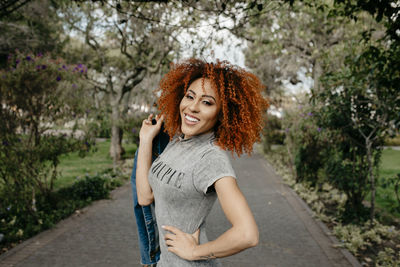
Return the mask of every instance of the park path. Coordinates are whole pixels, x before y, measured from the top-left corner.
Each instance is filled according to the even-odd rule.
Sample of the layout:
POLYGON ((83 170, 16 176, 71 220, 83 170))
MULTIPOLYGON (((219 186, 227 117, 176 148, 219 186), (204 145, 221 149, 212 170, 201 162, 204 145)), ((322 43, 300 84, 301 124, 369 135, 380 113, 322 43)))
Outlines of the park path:
MULTIPOLYGON (((260 241, 258 246, 233 256, 221 259, 223 266, 233 267, 270 266, 316 266, 320 267, 339 266, 361 266, 346 250, 333 247, 334 238, 328 235, 326 227, 311 217, 310 211, 303 201, 288 187, 282 183, 280 177, 275 174, 273 168, 259 155, 255 154, 251 157, 245 156, 231 160, 238 178, 239 186, 245 195, 254 214, 260 231, 260 241)), ((8 252, 0 256, 0 266, 39 267, 69 266, 73 267, 90 266, 100 267, 105 266, 139 266, 139 251, 137 243, 137 236, 132 207, 132 199, 130 183, 112 191, 112 199, 98 201, 56 225, 53 229, 44 232, 24 242, 8 252)), ((214 207, 207 222, 207 231, 209 236, 212 240, 227 229, 230 225, 224 216, 218 202, 214 207)))

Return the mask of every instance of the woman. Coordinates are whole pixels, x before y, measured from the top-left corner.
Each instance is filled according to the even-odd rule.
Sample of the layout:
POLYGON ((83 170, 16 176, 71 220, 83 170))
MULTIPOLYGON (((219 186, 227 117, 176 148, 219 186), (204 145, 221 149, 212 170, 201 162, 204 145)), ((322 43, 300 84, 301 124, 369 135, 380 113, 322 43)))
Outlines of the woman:
POLYGON ((153 114, 144 120, 139 134, 140 140, 136 176, 137 194, 139 205, 148 205, 155 201, 155 211, 160 237, 161 256, 157 266, 218 266, 214 258, 229 256, 258 244, 258 229, 250 209, 236 182, 236 178, 226 151, 236 152, 239 156, 244 152, 251 153, 253 145, 260 137, 264 112, 268 104, 261 94, 263 86, 256 76, 240 68, 231 65, 227 62, 208 63, 195 59, 190 59, 174 66, 170 72, 165 75, 160 84, 161 95, 158 101, 160 115, 156 117, 156 124, 152 124, 153 114), (217 197, 227 218, 233 226, 215 240, 209 242, 205 233, 205 220, 217 197), (159 133, 162 122, 171 140, 160 156, 151 165, 152 140, 159 133))

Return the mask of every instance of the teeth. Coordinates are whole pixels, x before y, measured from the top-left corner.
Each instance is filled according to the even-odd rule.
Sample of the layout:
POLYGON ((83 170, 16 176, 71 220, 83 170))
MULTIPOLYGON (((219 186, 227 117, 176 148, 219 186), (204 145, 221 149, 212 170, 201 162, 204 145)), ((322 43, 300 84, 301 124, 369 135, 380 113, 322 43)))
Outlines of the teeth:
POLYGON ((185 118, 192 122, 198 122, 199 120, 189 116, 190 115, 185 115, 185 118))

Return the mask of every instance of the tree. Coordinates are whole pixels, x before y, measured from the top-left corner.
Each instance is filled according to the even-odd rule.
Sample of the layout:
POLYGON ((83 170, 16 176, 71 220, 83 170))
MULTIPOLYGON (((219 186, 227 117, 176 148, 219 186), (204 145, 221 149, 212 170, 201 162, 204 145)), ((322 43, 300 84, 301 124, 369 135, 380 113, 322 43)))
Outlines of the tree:
POLYGON ((3 8, 4 13, 0 13, 0 32, 2 33, 0 39, 0 66, 6 66, 8 55, 17 49, 20 51, 37 53, 60 52, 66 38, 62 35, 63 31, 62 25, 56 11, 58 7, 56 1, 45 0, 41 1, 5 1, 3 8))
MULTIPOLYGON (((323 77, 324 86, 333 90, 323 92, 315 97, 324 102, 321 111, 328 120, 328 127, 339 129, 340 133, 352 147, 342 150, 343 160, 347 159, 352 155, 357 155, 358 158, 353 158, 354 164, 358 165, 362 164, 364 171, 363 179, 369 178, 369 185, 371 192, 371 203, 370 218, 372 223, 375 216, 375 203, 376 185, 379 177, 376 176, 376 171, 379 165, 381 152, 384 139, 388 136, 393 136, 399 130, 400 120, 400 92, 399 88, 400 76, 400 63, 399 50, 387 49, 379 43, 373 45, 368 42, 358 55, 353 49, 349 49, 347 59, 341 68, 325 73, 323 77)), ((363 199, 360 194, 359 205, 363 199)))
POLYGON ((2 201, 1 205, 13 203, 15 209, 23 210, 34 215, 36 211, 35 201, 37 193, 46 198, 53 189, 54 182, 57 177, 57 167, 60 155, 74 151, 79 151, 83 152, 90 147, 91 141, 83 136, 80 140, 68 135, 54 135, 47 131, 55 124, 62 124, 67 121, 73 120, 83 114, 87 104, 83 101, 88 99, 85 95, 84 84, 81 79, 86 69, 82 64, 72 66, 65 64, 62 59, 53 60, 50 56, 40 54, 36 55, 17 52, 9 56, 8 63, 8 68, 0 71, 0 127, 0 137, 2 144, 0 152, 0 194, 2 201))
MULTIPOLYGON (((399 78, 399 50, 398 33, 393 30, 398 24, 396 17, 400 8, 397 3, 387 1, 383 2, 369 1, 334 1, 330 7, 329 15, 334 18, 347 18, 359 28, 354 36, 354 40, 346 39, 342 41, 341 49, 325 55, 321 58, 323 90, 314 90, 311 100, 311 104, 315 110, 319 111, 318 122, 321 126, 332 131, 333 135, 330 149, 327 153, 326 176, 349 196, 348 207, 349 214, 360 215, 363 208, 362 202, 367 192, 371 189, 371 201, 370 218, 372 224, 375 212, 375 191, 377 177, 375 173, 379 165, 381 146, 384 138, 398 130, 399 124, 398 120, 399 100, 398 90, 399 78), (368 24, 360 24, 360 20, 368 21, 368 24), (371 23, 374 18, 378 22, 386 23, 371 23), (331 60, 338 57, 342 60, 331 60)), ((309 1, 297 1, 306 5, 309 1)), ((289 1, 295 6, 296 1, 289 1)), ((321 4, 317 1, 314 6, 321 4)))
POLYGON ((81 48, 81 54, 83 59, 88 62, 88 78, 96 91, 105 95, 111 108, 110 120, 112 125, 110 154, 114 160, 114 168, 121 157, 123 151, 121 146, 122 132, 120 125, 123 107, 123 101, 138 84, 144 79, 147 74, 156 73, 171 60, 171 53, 179 46, 176 38, 179 33, 179 27, 171 26, 153 21, 149 18, 164 18, 168 21, 174 19, 169 6, 163 3, 153 3, 115 2, 118 8, 110 8, 100 3, 82 3, 79 7, 75 5, 68 6, 63 10, 64 17, 72 31, 78 35, 86 43, 81 48), (128 14, 123 10, 131 10, 133 15, 136 10, 150 19, 138 18, 128 14))
POLYGON ((260 75, 271 91, 282 90, 283 82, 287 81, 293 84, 299 83, 298 72, 302 71, 307 75, 312 77, 314 83, 311 90, 318 91, 323 90, 320 86, 319 79, 323 72, 322 59, 326 54, 335 56, 330 57, 330 64, 340 64, 344 58, 339 56, 335 52, 341 50, 346 41, 354 39, 365 28, 364 24, 367 19, 363 19, 357 24, 351 23, 350 19, 346 17, 334 16, 332 11, 334 7, 331 1, 321 1, 295 1, 291 6, 287 4, 253 19, 248 26, 248 30, 254 38, 246 52, 246 64, 260 75))
POLYGON ((26 4, 32 0, 9 0, 7 1, 2 1, 0 4, 0 18, 4 17, 17 10, 22 7, 26 4))

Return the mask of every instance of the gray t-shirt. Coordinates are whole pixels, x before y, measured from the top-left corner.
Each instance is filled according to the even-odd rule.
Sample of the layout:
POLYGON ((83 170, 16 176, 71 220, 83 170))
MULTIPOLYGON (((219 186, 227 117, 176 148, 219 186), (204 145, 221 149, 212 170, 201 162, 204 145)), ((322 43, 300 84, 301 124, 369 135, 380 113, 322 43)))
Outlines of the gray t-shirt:
POLYGON ((167 232, 160 226, 169 225, 176 227, 186 233, 193 233, 200 228, 200 235, 199 240, 200 244, 208 242, 205 230, 205 220, 217 198, 215 191, 211 190, 214 182, 223 177, 229 176, 237 178, 235 174, 226 151, 214 144, 215 137, 213 132, 191 137, 188 139, 183 139, 179 136, 175 136, 167 146, 163 152, 153 163, 149 171, 149 182, 153 190, 155 201, 155 211, 160 237, 161 258, 156 267, 212 266, 220 266, 216 260, 187 261, 168 251, 163 235, 167 232))

